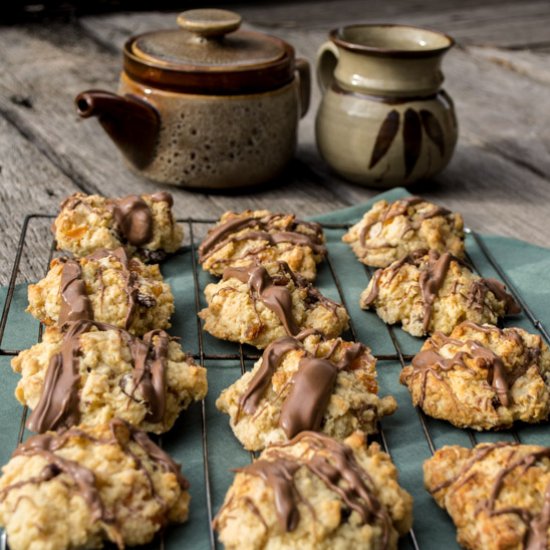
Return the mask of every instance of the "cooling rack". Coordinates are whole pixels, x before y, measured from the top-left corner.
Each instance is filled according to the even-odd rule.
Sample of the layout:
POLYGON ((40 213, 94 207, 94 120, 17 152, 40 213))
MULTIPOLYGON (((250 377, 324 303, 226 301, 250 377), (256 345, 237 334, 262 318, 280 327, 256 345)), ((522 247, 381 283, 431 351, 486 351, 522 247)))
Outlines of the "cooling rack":
MULTIPOLYGON (((184 412, 172 430, 157 441, 183 466, 184 475, 190 479, 192 500, 189 521, 184 525, 170 528, 146 548, 187 548, 196 550, 221 548, 210 525, 233 477, 231 470, 242 466, 254 459, 255 454, 244 451, 231 433, 227 416, 217 411, 214 404, 219 393, 253 365, 260 355, 254 348, 219 341, 202 331, 202 323, 196 314, 205 305, 202 290, 214 279, 200 270, 196 257, 199 236, 217 220, 186 218, 177 221, 185 225, 187 243, 181 252, 162 265, 163 274, 172 287, 177 306, 171 334, 181 337, 184 350, 208 370, 209 390, 207 398, 184 412)), ((373 271, 356 261, 348 247, 341 242, 341 237, 351 226, 347 223, 322 223, 327 239, 328 257, 319 271, 317 285, 324 294, 343 303, 350 314, 350 329, 344 337, 368 344, 378 362, 378 375, 381 395, 393 394, 400 405, 397 413, 380 421, 378 434, 368 440, 376 440, 392 457, 400 472, 400 482, 415 497, 415 521, 412 531, 400 541, 400 549, 457 549, 454 526, 422 488, 422 462, 444 444, 474 445, 479 442, 502 440, 532 443, 541 433, 550 438, 548 428, 523 425, 511 430, 479 433, 472 430, 459 430, 445 423, 426 417, 419 409, 412 406, 409 394, 398 382, 399 372, 419 349, 423 341, 383 323, 372 313, 362 311, 357 304, 359 293, 367 285, 373 271)), ((507 323, 537 332, 550 344, 549 333, 498 263, 483 238, 475 232, 467 230, 466 246, 470 264, 480 275, 500 278, 523 308, 522 316, 507 323)), ((19 353, 20 348, 4 344, 6 340, 21 340, 10 335, 10 318, 15 314, 11 305, 20 300, 26 289, 16 285, 29 234, 37 230, 36 226, 48 226, 54 216, 34 214, 24 219, 0 321, 0 359, 3 367, 9 371, 8 360, 19 353)), ((25 425, 27 409, 19 407, 20 418, 10 419, 13 437, 10 449, 3 449, 3 462, 7 461, 15 446, 26 437, 25 425)), ((41 339, 42 327, 24 336, 26 347, 41 339)), ((55 241, 45 245, 45 272, 55 252, 55 241)), ((1 549, 8 550, 7 542, 2 534, 1 549)), ((14 378, 8 391, 13 395, 14 378)), ((29 327, 36 326, 29 316, 29 327)))

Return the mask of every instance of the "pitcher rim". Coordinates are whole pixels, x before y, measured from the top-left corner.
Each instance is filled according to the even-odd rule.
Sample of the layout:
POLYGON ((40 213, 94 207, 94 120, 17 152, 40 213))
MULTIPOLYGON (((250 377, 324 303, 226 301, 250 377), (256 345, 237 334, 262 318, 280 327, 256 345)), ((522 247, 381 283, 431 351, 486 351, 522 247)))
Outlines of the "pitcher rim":
POLYGON ((443 32, 427 27, 416 26, 412 25, 387 23, 368 23, 360 24, 347 25, 332 29, 329 34, 330 39, 338 46, 350 51, 360 53, 368 53, 380 56, 408 58, 423 58, 441 55, 453 47, 456 43, 453 37, 443 32), (448 44, 442 46, 418 50, 414 50, 399 48, 386 48, 355 43, 344 39, 339 35, 345 30, 355 28, 394 28, 411 29, 425 31, 431 33, 447 40, 448 44))

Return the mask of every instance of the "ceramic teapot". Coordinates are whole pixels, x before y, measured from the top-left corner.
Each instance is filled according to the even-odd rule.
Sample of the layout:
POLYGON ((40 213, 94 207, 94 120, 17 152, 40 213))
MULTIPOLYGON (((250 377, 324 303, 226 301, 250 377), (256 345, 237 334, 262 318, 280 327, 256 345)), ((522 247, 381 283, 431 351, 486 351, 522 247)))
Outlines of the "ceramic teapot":
POLYGON ((404 25, 355 25, 333 30, 330 34, 330 40, 320 47, 317 59, 317 76, 323 96, 316 118, 316 138, 319 151, 330 167, 348 180, 365 185, 383 188, 409 184, 435 175, 447 165, 455 148, 458 133, 453 101, 441 87, 443 80, 441 69, 442 56, 455 44, 452 38, 439 32, 404 25))
POLYGON ((95 116, 123 154, 132 170, 154 181, 199 189, 221 189, 245 187, 266 183, 282 172, 296 149, 298 119, 307 112, 310 93, 309 64, 304 60, 295 58, 293 47, 278 38, 255 32, 240 30, 241 16, 225 10, 200 9, 183 12, 178 18, 179 29, 152 32, 133 37, 124 45, 124 65, 117 94, 99 90, 89 90, 78 95, 75 100, 79 115, 85 118, 95 116))

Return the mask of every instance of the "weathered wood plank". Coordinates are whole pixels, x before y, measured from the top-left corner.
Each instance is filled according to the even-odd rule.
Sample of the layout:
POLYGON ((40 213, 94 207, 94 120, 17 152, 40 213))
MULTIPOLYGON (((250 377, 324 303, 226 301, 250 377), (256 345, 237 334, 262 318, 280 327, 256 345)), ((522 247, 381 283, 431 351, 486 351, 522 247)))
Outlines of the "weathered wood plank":
MULTIPOLYGON (((55 210, 62 199, 67 195, 77 190, 71 179, 66 176, 47 159, 16 128, 0 117, 0 212, 2 243, 0 250, 0 285, 6 284, 11 272, 25 213, 49 213, 55 210)), ((49 222, 39 224, 33 223, 30 228, 21 263, 21 269, 17 282, 33 280, 42 276, 45 263, 49 251, 47 245, 51 239, 48 228, 49 222)))
MULTIPOLYGON (((491 45, 501 47, 538 47, 550 44, 548 29, 550 22, 550 7, 547 0, 506 1, 492 0, 455 2, 456 0, 413 2, 406 0, 394 0, 390 2, 383 0, 315 0, 301 0, 290 2, 237 3, 219 6, 239 11, 248 24, 276 31, 284 29, 313 30, 326 31, 337 26, 362 22, 390 22, 432 27, 450 33, 461 43, 491 45)), ((140 13, 130 14, 122 13, 99 16, 90 16, 82 19, 83 25, 102 40, 120 47, 129 33, 137 33, 152 29, 174 27, 175 13, 140 13)))
POLYGON ((524 77, 528 77, 546 85, 550 85, 550 51, 544 52, 541 50, 532 51, 526 50, 513 50, 499 49, 492 47, 484 47, 468 46, 467 51, 471 54, 490 61, 497 64, 506 69, 524 77))

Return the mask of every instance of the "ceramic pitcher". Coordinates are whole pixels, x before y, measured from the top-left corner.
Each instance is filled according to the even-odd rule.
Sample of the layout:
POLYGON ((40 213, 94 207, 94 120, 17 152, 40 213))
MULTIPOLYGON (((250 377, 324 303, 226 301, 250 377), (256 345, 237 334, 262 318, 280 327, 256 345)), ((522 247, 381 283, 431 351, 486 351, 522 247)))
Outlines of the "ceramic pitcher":
POLYGON ((331 168, 348 180, 365 185, 382 188, 411 184, 417 180, 429 178, 443 169, 451 158, 457 139, 457 124, 452 100, 442 88, 443 76, 441 69, 442 56, 455 44, 451 37, 431 30, 401 25, 364 25, 360 24, 333 30, 328 41, 319 50, 317 61, 317 76, 323 96, 316 118, 316 138, 319 151, 331 168))

